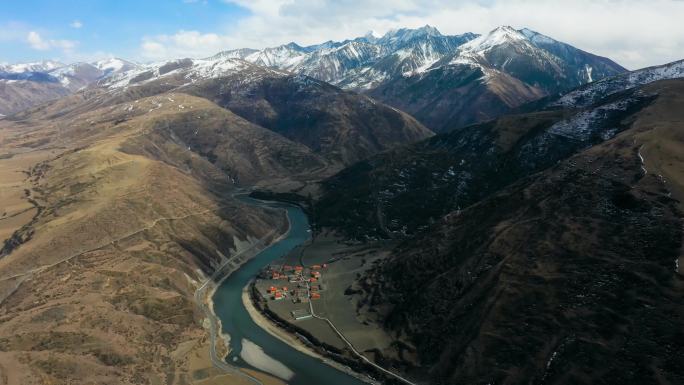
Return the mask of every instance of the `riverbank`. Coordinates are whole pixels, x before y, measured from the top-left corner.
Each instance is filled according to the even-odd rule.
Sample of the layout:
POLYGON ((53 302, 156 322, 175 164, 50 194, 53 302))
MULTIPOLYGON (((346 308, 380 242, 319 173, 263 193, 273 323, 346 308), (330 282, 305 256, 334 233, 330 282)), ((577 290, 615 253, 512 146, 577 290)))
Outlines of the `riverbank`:
MULTIPOLYGON (((347 370, 340 370, 336 367, 327 364, 322 360, 295 348, 291 343, 282 341, 254 322, 243 302, 243 290, 267 265, 287 254, 311 239, 311 231, 307 216, 298 206, 267 202, 260 202, 244 199, 247 203, 286 209, 290 228, 284 237, 279 237, 279 242, 273 242, 229 275, 225 280, 214 279, 221 284, 212 289, 213 312, 221 322, 221 332, 229 335, 226 339, 229 350, 224 360, 216 359, 219 365, 231 366, 230 370, 237 368, 264 371, 282 378, 291 385, 307 385, 319 383, 324 380, 327 385, 361 385, 369 383, 365 379, 361 380, 347 370)), ((347 360, 341 357, 343 363, 353 369, 357 369, 357 362, 352 359, 347 360)))
POLYGON ((243 288, 242 295, 242 300, 245 307, 250 316, 255 323, 270 334, 301 352, 315 358, 327 363, 328 359, 312 350, 299 338, 286 331, 283 330, 268 319, 255 307, 249 293, 253 280, 248 285, 243 288))
POLYGON ((254 282, 252 279, 243 289, 242 294, 242 301, 247 311, 255 324, 273 336, 297 350, 349 375, 369 384, 376 385, 382 384, 365 373, 355 370, 335 360, 333 353, 329 352, 321 346, 315 345, 303 337, 289 331, 280 326, 278 321, 273 320, 264 314, 262 310, 257 307, 250 293, 254 282), (319 350, 325 352, 324 354, 319 353, 319 350))
MULTIPOLYGON (((204 280, 195 293, 195 300, 202 311, 208 324, 204 324, 205 329, 209 329, 210 341, 209 340, 210 359, 213 365, 227 373, 238 374, 250 382, 258 384, 263 383, 263 379, 255 377, 250 371, 231 365, 225 360, 230 351, 230 336, 222 332, 221 318, 216 315, 214 299, 216 291, 224 280, 263 250, 285 238, 291 229, 290 219, 285 209, 283 210, 287 225, 277 237, 273 238, 278 229, 274 229, 271 233, 251 243, 242 250, 236 250, 234 254, 223 262, 210 277, 204 280), (222 348, 220 354, 217 350, 219 343, 222 348), (230 269, 225 268, 231 264, 230 269)), ((262 372, 259 377, 269 376, 269 383, 279 383, 278 379, 262 372)))

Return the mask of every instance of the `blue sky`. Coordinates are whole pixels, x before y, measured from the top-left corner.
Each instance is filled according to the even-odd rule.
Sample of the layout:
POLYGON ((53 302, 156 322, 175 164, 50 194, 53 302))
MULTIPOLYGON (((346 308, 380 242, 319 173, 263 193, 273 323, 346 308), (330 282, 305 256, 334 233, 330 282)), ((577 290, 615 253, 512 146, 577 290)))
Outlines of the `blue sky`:
POLYGON ((194 1, 171 0, 163 1, 133 0, 69 0, 65 1, 47 0, 2 0, 0 16, 0 62, 15 62, 48 58, 87 59, 91 56, 112 55, 138 59, 141 41, 146 36, 173 34, 181 30, 194 31, 202 33, 216 32, 229 33, 233 22, 249 15, 251 11, 238 5, 220 1, 194 1), (27 44, 28 34, 35 31, 46 44, 44 46, 27 44))
POLYGON ((184 57, 205 57, 222 50, 245 47, 260 48, 294 41, 304 45, 356 37, 373 30, 381 34, 392 28, 408 27, 413 28, 429 24, 448 34, 458 34, 466 32, 485 33, 499 25, 510 25, 517 28, 527 27, 590 52, 611 58, 631 69, 684 59, 684 24, 679 20, 684 13, 684 1, 678 0, 402 0, 89 0, 0 0, 0 62, 20 62, 44 59, 57 59, 65 62, 86 61, 115 56, 142 62, 184 57))

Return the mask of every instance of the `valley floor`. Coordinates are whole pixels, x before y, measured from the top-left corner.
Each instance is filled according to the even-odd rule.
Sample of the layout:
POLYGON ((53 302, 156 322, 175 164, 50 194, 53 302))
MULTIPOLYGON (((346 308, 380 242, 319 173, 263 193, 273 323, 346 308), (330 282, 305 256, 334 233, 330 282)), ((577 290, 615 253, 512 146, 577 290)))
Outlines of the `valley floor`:
POLYGON ((311 352, 311 346, 302 342, 298 333, 303 332, 316 347, 316 351, 339 354, 354 360, 358 359, 351 350, 351 346, 371 362, 397 373, 417 363, 407 351, 400 352, 396 349, 397 337, 389 334, 382 326, 383 305, 367 304, 359 294, 356 280, 373 268, 383 259, 387 258, 393 242, 377 242, 373 244, 351 243, 329 231, 315 236, 313 240, 299 247, 268 266, 254 284, 256 306, 245 298, 245 305, 254 319, 261 327, 300 350, 311 352), (310 275, 319 277, 309 284, 310 294, 302 293, 308 289, 302 282, 292 282, 293 272, 287 278, 282 275, 276 279, 271 279, 273 272, 284 272, 301 265, 303 273, 300 279, 309 280, 310 275), (296 334, 277 326, 258 311, 264 307, 280 320, 290 325, 290 330, 299 330, 296 334), (274 299, 271 287, 278 287, 285 299, 274 299), (301 299, 309 294, 313 297, 308 300, 301 299))

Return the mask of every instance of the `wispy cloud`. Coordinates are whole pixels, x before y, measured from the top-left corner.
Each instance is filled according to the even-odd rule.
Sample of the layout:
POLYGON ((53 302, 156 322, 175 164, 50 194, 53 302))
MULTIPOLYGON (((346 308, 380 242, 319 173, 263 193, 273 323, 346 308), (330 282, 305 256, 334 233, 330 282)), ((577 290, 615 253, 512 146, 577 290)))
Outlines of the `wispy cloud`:
POLYGON ((74 20, 68 25, 71 27, 77 29, 79 29, 83 27, 83 23, 82 22, 78 20, 74 20))
POLYGON ((202 57, 210 55, 217 52, 234 43, 228 36, 224 36, 214 33, 201 33, 197 31, 186 31, 182 30, 172 35, 160 35, 144 38, 141 47, 141 55, 146 59, 156 60, 172 58, 191 57, 202 57))
POLYGON ((32 49, 43 51, 54 49, 60 49, 66 53, 71 53, 78 43, 79 42, 70 40, 66 40, 44 39, 38 32, 34 31, 30 31, 27 35, 26 40, 32 49))

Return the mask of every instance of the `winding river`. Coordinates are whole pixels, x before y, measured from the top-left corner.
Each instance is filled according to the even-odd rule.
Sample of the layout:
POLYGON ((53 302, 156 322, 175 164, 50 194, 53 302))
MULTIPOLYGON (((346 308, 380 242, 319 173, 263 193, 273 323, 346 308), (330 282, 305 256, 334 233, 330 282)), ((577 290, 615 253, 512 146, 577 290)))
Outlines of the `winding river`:
POLYGON ((254 323, 242 302, 242 290, 259 271, 270 262, 287 253, 297 246, 310 239, 309 224, 307 217, 300 208, 278 203, 266 203, 248 198, 239 198, 247 203, 286 209, 290 222, 290 228, 287 235, 258 254, 225 279, 217 289, 213 297, 214 309, 222 324, 222 333, 230 335, 231 354, 226 358, 232 365, 267 372, 281 378, 291 385, 360 385, 366 383, 299 351, 271 335, 254 323))

